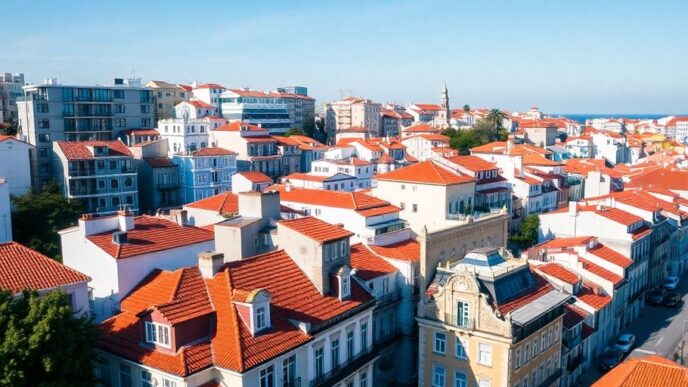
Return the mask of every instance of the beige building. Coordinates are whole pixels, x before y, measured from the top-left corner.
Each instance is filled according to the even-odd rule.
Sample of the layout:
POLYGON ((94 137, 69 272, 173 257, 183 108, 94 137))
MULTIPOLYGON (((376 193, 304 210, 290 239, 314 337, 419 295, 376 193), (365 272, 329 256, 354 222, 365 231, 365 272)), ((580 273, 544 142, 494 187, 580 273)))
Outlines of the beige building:
POLYGON ((175 111, 174 107, 179 103, 190 99, 191 93, 178 85, 162 81, 152 80, 145 84, 146 87, 153 89, 153 98, 156 122, 157 121, 162 119, 175 118, 175 111))
POLYGON ((558 385, 560 374, 562 315, 569 296, 558 291, 546 281, 530 271, 526 260, 513 258, 504 249, 488 247, 472 250, 459 261, 446 260, 440 264, 419 306, 418 316, 419 332, 419 386, 447 387, 548 386, 558 385))
POLYGON ((380 124, 380 104, 367 99, 351 97, 341 100, 325 104, 325 124, 328 137, 334 139, 338 131, 355 127, 359 127, 368 129, 373 137, 378 135, 380 124))

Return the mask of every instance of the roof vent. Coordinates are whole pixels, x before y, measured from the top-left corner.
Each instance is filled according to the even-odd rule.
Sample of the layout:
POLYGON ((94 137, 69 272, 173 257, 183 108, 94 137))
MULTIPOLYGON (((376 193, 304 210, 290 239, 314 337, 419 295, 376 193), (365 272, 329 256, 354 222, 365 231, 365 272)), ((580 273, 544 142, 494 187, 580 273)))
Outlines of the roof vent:
POLYGON ((126 231, 115 231, 112 236, 112 240, 114 244, 121 245, 128 242, 128 235, 126 231))

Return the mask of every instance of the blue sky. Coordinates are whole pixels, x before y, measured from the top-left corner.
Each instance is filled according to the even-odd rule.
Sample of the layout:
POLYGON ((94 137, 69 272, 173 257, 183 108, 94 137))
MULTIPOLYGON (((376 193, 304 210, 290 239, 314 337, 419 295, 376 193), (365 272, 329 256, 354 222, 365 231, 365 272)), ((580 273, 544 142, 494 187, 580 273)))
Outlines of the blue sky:
POLYGON ((302 84, 320 101, 339 98, 342 89, 383 102, 437 102, 443 81, 448 84, 452 106, 470 105, 520 110, 536 105, 546 112, 586 113, 688 113, 688 27, 688 1, 589 1, 585 0, 517 1, 253 1, 44 1, 3 0, 3 46, 0 50, 0 71, 24 72, 29 81, 40 82, 46 77, 59 76, 64 83, 104 83, 114 77, 136 75, 144 80, 159 79, 177 82, 217 82, 229 87, 271 88, 279 85, 302 84))

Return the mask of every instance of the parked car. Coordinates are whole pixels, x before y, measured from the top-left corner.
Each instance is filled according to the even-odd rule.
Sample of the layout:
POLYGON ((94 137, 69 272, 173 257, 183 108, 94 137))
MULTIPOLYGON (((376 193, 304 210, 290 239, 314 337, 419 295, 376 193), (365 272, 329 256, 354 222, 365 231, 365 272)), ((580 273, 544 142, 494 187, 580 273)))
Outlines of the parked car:
POLYGON ((624 353, 629 353, 633 348, 636 340, 634 335, 630 334, 621 334, 617 339, 614 345, 614 348, 620 350, 624 353))
POLYGON ((606 371, 611 369, 620 364, 624 354, 621 350, 614 348, 608 348, 602 355, 600 361, 600 366, 601 370, 606 371))
POLYGON ((664 288, 670 290, 675 290, 677 287, 679 282, 679 278, 676 276, 669 276, 665 278, 663 285, 664 288))
POLYGON ((656 289, 655 289, 649 294, 648 299, 648 303, 651 305, 661 305, 664 299, 666 292, 666 290, 662 288, 658 288, 656 289))
POLYGON ((673 308, 680 307, 683 303, 683 301, 679 292, 675 291, 669 291, 665 296, 663 303, 664 306, 673 308))

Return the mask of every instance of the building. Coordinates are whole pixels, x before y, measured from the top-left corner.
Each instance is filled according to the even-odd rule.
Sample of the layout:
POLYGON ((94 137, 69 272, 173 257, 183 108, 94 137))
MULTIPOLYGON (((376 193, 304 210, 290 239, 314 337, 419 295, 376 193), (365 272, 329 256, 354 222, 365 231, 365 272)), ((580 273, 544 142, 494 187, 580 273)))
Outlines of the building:
POLYGON ((242 122, 233 122, 221 126, 215 129, 211 132, 211 137, 212 141, 215 145, 232 151, 236 153, 237 165, 239 171, 258 171, 272 178, 276 178, 282 176, 282 157, 278 151, 278 141, 270 135, 268 130, 258 126, 242 122))
POLYGON ((57 141, 53 143, 54 169, 57 181, 68 199, 81 201, 83 213, 111 214, 116 212, 125 206, 136 212, 139 208, 137 173, 133 155, 129 149, 120 141, 57 141))
POLYGON ((175 106, 181 102, 189 100, 192 96, 190 92, 178 85, 163 81, 151 80, 144 85, 153 90, 153 101, 156 121, 175 117, 175 106))
POLYGON ((88 283, 91 279, 87 276, 27 247, 15 242, 0 243, 0 289, 8 290, 16 296, 26 289, 36 291, 39 295, 43 295, 50 291, 59 290, 65 292, 69 299, 71 308, 74 313, 79 315, 89 313, 89 292, 88 283))
POLYGON ((0 177, 0 243, 12 241, 13 240, 12 233, 12 219, 9 183, 4 178, 0 177))
POLYGON ((304 130, 315 128, 315 99, 308 96, 308 91, 306 87, 300 86, 287 86, 278 88, 270 94, 276 94, 286 106, 291 121, 292 127, 298 128, 304 130))
POLYGON ((546 120, 524 120, 520 122, 519 127, 523 132, 525 142, 543 148, 555 145, 559 132, 558 127, 554 124, 546 120))
POLYGON ((18 120, 17 99, 24 95, 22 88, 25 83, 23 73, 0 73, 0 123, 12 120, 18 120))
POLYGON ((437 270, 425 292, 419 308, 418 320, 419 330, 419 386, 471 385, 488 386, 557 385, 560 377, 561 335, 564 307, 570 296, 557 290, 530 269, 526 260, 510 257, 505 249, 490 247, 469 251, 462 260, 444 262, 437 270))
POLYGON ((120 299, 131 291, 154 269, 173 270, 195 264, 197 253, 214 250, 214 236, 212 231, 186 225, 186 213, 177 211, 177 222, 147 215, 135 217, 131 212, 122 211, 114 215, 104 216, 83 215, 78 225, 60 231, 63 261, 65 265, 89 276, 91 311, 94 315, 96 321, 101 321, 116 313, 120 308, 120 299))
POLYGON ((372 180, 375 170, 375 165, 371 162, 360 159, 356 157, 352 157, 348 160, 341 160, 323 159, 311 162, 312 169, 308 175, 322 177, 330 177, 339 174, 344 174, 354 179, 352 188, 347 186, 345 190, 355 190, 372 188, 372 180))
POLYGON ((191 87, 192 87, 192 92, 193 98, 202 101, 207 104, 211 105, 222 115, 221 102, 220 98, 221 94, 227 90, 224 86, 218 84, 212 83, 197 84, 194 82, 191 87))
POLYGON ((226 119, 216 116, 218 110, 211 105, 199 100, 190 100, 181 103, 175 106, 175 112, 176 118, 169 118, 158 121, 158 130, 160 137, 168 140, 170 157, 175 154, 182 154, 210 146, 209 133, 213 130, 226 123, 226 119))
POLYGON ((277 149, 282 158, 282 173, 285 175, 296 172, 301 172, 301 154, 302 152, 300 147, 301 143, 290 137, 278 136, 273 136, 277 141, 277 149))
POLYGON ((236 193, 245 192, 262 192, 273 183, 272 179, 263 173, 256 171, 244 171, 235 173, 232 177, 232 192, 236 193))
POLYGON ((402 138, 401 142, 406 148, 407 154, 419 161, 425 161, 449 149, 449 137, 439 134, 422 133, 422 134, 409 136, 402 138))
MULTIPOLYGON (((221 105, 221 111, 224 118, 231 122, 244 122, 261 127, 273 134, 284 134, 289 128, 293 126, 293 120, 290 116, 287 104, 280 96, 280 94, 272 94, 261 91, 251 90, 247 88, 240 89, 231 89, 224 92, 220 95, 221 105)), ((299 97, 293 95, 294 100, 299 97)), ((307 96, 303 98, 311 98, 307 96)), ((295 106, 292 102, 291 106, 295 106)))
POLYGON ((457 172, 474 178, 476 182, 475 203, 475 208, 484 212, 488 212, 494 210, 498 210, 504 207, 511 209, 512 192, 511 186, 507 180, 499 174, 499 170, 495 164, 486 161, 476 156, 454 156, 447 158, 435 158, 437 162, 449 167, 457 172))
POLYGON ((4 177, 9 186, 10 195, 19 196, 24 195, 30 192, 32 187, 31 180, 31 171, 30 154, 36 147, 10 136, 0 135, 0 177, 4 177))
POLYGON ((138 178, 139 201, 141 213, 153 214, 159 210, 178 206, 182 204, 180 192, 180 176, 179 165, 175 164, 167 155, 168 145, 165 139, 140 144, 129 148, 134 157, 138 178))
POLYGON ((306 136, 295 135, 297 136, 290 136, 291 140, 296 142, 301 152, 300 167, 300 171, 305 172, 311 171, 311 163, 316 160, 322 159, 324 156, 324 152, 329 148, 318 141, 306 136))
POLYGON ((187 203, 213 196, 225 191, 231 191, 232 177, 237 171, 237 154, 229 150, 218 147, 208 147, 189 152, 185 154, 175 154, 172 158, 172 162, 179 166, 180 180, 180 194, 182 203, 187 203))
POLYGON ((18 138, 36 147, 32 155, 32 184, 36 190, 55 177, 52 161, 53 141, 66 141, 115 140, 123 130, 153 127, 154 115, 152 91, 140 85, 140 79, 115 79, 113 85, 99 86, 61 85, 54 79, 42 85, 28 85, 23 88, 25 96, 17 102, 19 117, 20 132, 18 138))
POLYGON ((383 137, 397 137, 401 135, 401 129, 412 125, 413 121, 413 116, 403 110, 390 109, 382 108, 380 112, 380 124, 379 135, 383 137))
POLYGON ((619 365, 604 375, 591 386, 596 387, 641 387, 654 385, 684 387, 688 386, 688 368, 672 361, 657 355, 651 355, 643 357, 629 358, 619 365))
POLYGON ((381 105, 368 99, 354 97, 350 97, 339 101, 330 102, 325 105, 325 128, 328 139, 334 139, 339 131, 348 129, 352 127, 359 127, 366 128, 373 137, 377 136, 380 125, 380 111, 381 105))
POLYGON ((377 186, 373 188, 372 195, 388 202, 401 208, 400 217, 406 220, 415 233, 419 233, 423 228, 434 229, 446 227, 449 221, 464 219, 468 209, 474 207, 476 180, 469 176, 451 171, 446 167, 434 161, 428 160, 376 176, 377 186))

